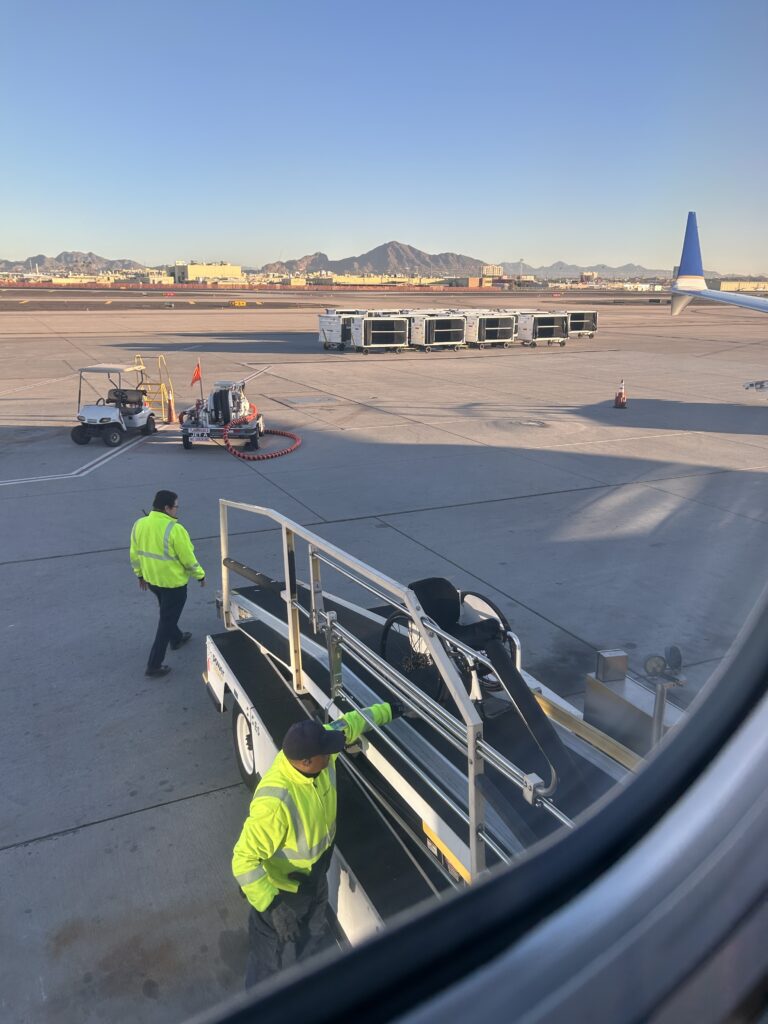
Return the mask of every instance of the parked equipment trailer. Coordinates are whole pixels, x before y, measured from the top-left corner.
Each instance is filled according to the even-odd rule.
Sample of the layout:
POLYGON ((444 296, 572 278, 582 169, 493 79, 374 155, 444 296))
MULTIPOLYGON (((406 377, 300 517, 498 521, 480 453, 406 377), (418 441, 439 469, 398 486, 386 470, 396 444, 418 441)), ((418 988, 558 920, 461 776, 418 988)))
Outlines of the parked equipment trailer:
POLYGON ((575 310, 567 310, 568 324, 568 337, 578 337, 585 336, 592 338, 597 333, 598 325, 598 315, 597 311, 575 310))
POLYGON ((479 348, 483 348, 487 346, 502 346, 506 348, 511 347, 517 335, 517 314, 498 310, 467 310, 462 312, 466 319, 466 329, 465 340, 468 345, 479 348))
POLYGON ((564 313, 556 313, 541 311, 528 311, 518 313, 518 338, 523 345, 534 347, 541 344, 565 346, 568 335, 568 315, 564 313))
POLYGON ((415 348, 420 348, 429 353, 437 348, 459 348, 465 344, 466 328, 466 318, 464 314, 444 310, 436 311, 413 310, 406 313, 410 323, 409 345, 415 348))
MULTIPOLYGON (((389 918, 424 899, 467 884, 494 865, 512 861, 537 840, 572 824, 575 818, 640 760, 584 722, 577 711, 520 669, 520 643, 498 608, 479 594, 458 591, 445 579, 427 579, 405 586, 273 510, 224 500, 220 501, 222 569, 221 609, 226 631, 207 637, 206 687, 220 713, 231 708, 234 745, 241 775, 251 789, 270 765, 290 724, 308 715, 324 723, 383 700, 401 700, 411 717, 371 731, 340 757, 337 765, 340 812, 334 858, 329 877, 330 901, 343 934, 353 943, 378 928, 389 918), (253 543, 243 519, 256 517, 281 528, 258 534, 260 541, 281 537, 283 581, 231 557, 230 518, 237 516, 237 544, 253 543), (332 574, 340 595, 326 589, 325 578, 332 574), (301 580, 298 563, 306 557, 307 572, 301 580)), ((262 553, 270 565, 277 565, 276 553, 262 553)))

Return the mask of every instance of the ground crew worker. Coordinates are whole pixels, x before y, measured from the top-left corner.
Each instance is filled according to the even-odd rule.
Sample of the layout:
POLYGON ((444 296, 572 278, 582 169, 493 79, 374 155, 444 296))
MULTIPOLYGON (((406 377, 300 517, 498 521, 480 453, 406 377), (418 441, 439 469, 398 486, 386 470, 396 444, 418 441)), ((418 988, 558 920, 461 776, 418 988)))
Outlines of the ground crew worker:
POLYGON ((292 724, 274 761, 255 790, 248 815, 233 853, 232 870, 251 907, 249 917, 249 954, 245 983, 248 988, 295 962, 306 959, 333 942, 327 918, 328 890, 326 876, 334 846, 337 807, 336 762, 339 752, 370 727, 368 719, 380 726, 403 714, 403 705, 380 703, 359 712, 349 712, 326 727, 311 719, 292 724))
POLYGON ((188 532, 178 521, 178 496, 170 490, 159 490, 155 496, 151 512, 135 522, 131 532, 130 560, 142 590, 151 590, 158 600, 160 610, 158 627, 150 653, 145 674, 151 677, 165 676, 172 670, 162 662, 169 643, 175 651, 190 639, 192 634, 179 630, 178 621, 187 598, 187 582, 192 575, 204 586, 205 572, 197 561, 188 532))

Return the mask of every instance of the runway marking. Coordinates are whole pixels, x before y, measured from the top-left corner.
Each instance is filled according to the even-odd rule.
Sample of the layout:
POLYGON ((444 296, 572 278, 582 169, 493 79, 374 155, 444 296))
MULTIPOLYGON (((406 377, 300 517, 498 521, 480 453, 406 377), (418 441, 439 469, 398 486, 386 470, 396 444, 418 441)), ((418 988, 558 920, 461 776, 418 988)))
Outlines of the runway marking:
MULTIPOLYGON (((149 439, 143 435, 100 456, 76 470, 69 473, 5 480, 0 481, 0 487, 61 480, 67 480, 85 477, 111 460, 139 445, 149 439)), ((158 428, 158 433, 164 430, 165 426, 158 428)))
POLYGON ((62 377, 43 380, 30 384, 0 392, 0 397, 11 394, 27 390, 50 383, 62 381, 76 375, 77 371, 72 371, 71 373, 62 377))

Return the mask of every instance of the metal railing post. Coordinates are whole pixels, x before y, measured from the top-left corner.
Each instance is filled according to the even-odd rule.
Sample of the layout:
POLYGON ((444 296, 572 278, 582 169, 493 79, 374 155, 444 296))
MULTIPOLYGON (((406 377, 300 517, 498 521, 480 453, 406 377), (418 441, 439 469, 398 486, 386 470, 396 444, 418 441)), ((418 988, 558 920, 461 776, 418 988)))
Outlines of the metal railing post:
POLYGON ((220 499, 219 503, 220 515, 220 535, 222 587, 222 615, 225 626, 228 630, 232 628, 230 609, 230 572, 224 561, 229 557, 228 528, 228 510, 226 502, 220 499))
POLYGON ((311 614, 310 619, 313 632, 317 634, 320 630, 323 623, 324 609, 321 576, 321 562, 314 546, 310 545, 309 550, 310 581, 311 593, 311 614))
POLYGON ((282 527, 285 578, 286 590, 285 594, 289 639, 291 672, 294 692, 299 693, 306 692, 303 682, 300 627, 298 604, 298 587, 296 571, 295 538, 293 533, 285 523, 282 527))

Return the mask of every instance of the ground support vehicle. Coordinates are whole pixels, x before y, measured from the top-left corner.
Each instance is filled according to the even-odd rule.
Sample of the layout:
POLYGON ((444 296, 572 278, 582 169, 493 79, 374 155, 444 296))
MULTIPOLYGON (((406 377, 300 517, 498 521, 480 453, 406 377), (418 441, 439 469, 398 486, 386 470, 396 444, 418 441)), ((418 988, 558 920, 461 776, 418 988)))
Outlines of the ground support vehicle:
POLYGON ((108 447, 118 447, 130 432, 138 431, 148 436, 156 431, 155 415, 147 400, 148 389, 143 364, 125 367, 103 363, 81 368, 79 374, 77 417, 78 424, 72 428, 70 436, 75 443, 82 445, 88 444, 93 437, 100 437, 108 447), (84 386, 99 395, 94 402, 83 402, 84 386))
POLYGON ((486 347, 511 347, 517 336, 517 314, 498 310, 467 310, 462 312, 466 319, 466 331, 465 340, 467 345, 482 349, 486 347))
POLYGON ((207 399, 199 399, 191 406, 179 414, 179 420, 183 447, 190 450, 196 442, 221 439, 245 441, 246 450, 256 450, 259 446, 259 438, 265 433, 264 418, 245 396, 245 381, 216 381, 207 399))
POLYGON ((571 825, 575 817, 640 762, 638 757, 584 722, 578 711, 520 669, 520 643, 499 610, 482 595, 458 592, 447 580, 423 580, 406 587, 271 509, 221 500, 222 612, 226 631, 207 637, 206 687, 218 711, 230 710, 236 756, 243 780, 252 788, 270 764, 289 725, 307 715, 327 722, 381 700, 400 700, 410 716, 369 732, 338 761, 340 815, 330 883, 330 900, 342 932, 353 942, 381 926, 382 922, 423 899, 469 883, 495 864, 511 862, 538 839, 571 825), (230 519, 237 518, 238 537, 253 536, 243 519, 255 517, 280 526, 280 532, 259 532, 260 538, 282 537, 283 582, 230 556, 230 519), (326 590, 321 572, 334 577, 343 597, 326 590), (306 554, 309 572, 300 580, 298 562, 306 554), (361 602, 360 594, 376 598, 372 608, 361 602))
POLYGON ((408 322, 400 310, 344 310, 326 309, 326 313, 319 315, 319 339, 325 350, 335 349, 341 351, 353 349, 367 354, 371 351, 400 351, 408 347, 408 322))
POLYGON ((565 346, 568 335, 568 317, 566 313, 555 313, 543 311, 521 311, 518 316, 518 338, 522 344, 531 347, 536 347, 541 344, 565 346))
POLYGON ((568 337, 581 337, 585 336, 591 338, 597 333, 598 325, 598 315, 597 311, 579 310, 568 310, 566 314, 568 318, 568 337))

